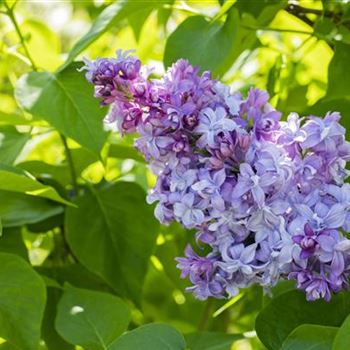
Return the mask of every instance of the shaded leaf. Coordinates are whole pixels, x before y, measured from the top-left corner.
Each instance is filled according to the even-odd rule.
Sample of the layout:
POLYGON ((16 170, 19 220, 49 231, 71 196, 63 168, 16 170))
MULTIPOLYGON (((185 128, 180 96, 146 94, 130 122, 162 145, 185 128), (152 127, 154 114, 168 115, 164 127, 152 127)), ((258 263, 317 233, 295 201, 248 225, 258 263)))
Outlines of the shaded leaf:
POLYGON ((245 336, 238 334, 228 334, 216 332, 196 332, 189 334, 185 335, 186 342, 188 347, 192 350, 230 350, 232 345, 236 340, 243 339, 245 336))
POLYGON ((30 137, 29 134, 23 133, 18 132, 15 127, 10 126, 0 127, 0 163, 9 164, 13 164, 19 154, 30 137))
POLYGON ((4 227, 8 227, 19 226, 25 224, 39 222, 48 218, 59 214, 63 212, 63 207, 56 205, 52 202, 38 197, 29 196, 22 194, 13 192, 3 191, 0 190, 0 217, 4 227))
POLYGON ((45 284, 36 272, 21 258, 11 254, 4 253, 0 253, 0 336, 7 340, 20 350, 37 350, 39 345, 41 321, 42 321, 46 298, 45 284))
POLYGON ((152 350, 184 350, 186 347, 185 341, 182 335, 176 330, 168 325, 160 324, 148 324, 128 332, 111 344, 108 348, 108 350, 129 350, 133 349, 152 350))
POLYGON ((280 348, 290 332, 301 324, 312 324, 335 327, 340 326, 350 311, 350 300, 345 292, 333 296, 331 302, 326 302, 322 300, 311 302, 306 301, 304 293, 297 291, 291 291, 282 294, 275 298, 266 306, 262 310, 258 315, 256 322, 256 331, 260 340, 269 349, 274 350, 280 348), (283 323, 281 320, 281 315, 283 315, 283 323))
POLYGON ((148 206, 145 201, 145 192, 137 185, 132 183, 118 182, 118 183, 100 188, 93 188, 75 201, 79 209, 67 209, 65 224, 68 243, 76 256, 82 264, 105 280, 117 291, 122 295, 128 296, 137 302, 141 296, 143 282, 147 269, 148 259, 153 251, 158 230, 158 222, 154 219, 152 207, 148 206))
POLYGON ((110 294, 75 288, 67 285, 58 306, 58 310, 55 325, 58 332, 65 340, 73 344, 82 346, 92 350, 106 350, 109 344, 125 331, 130 321, 130 312, 126 304, 119 298, 110 294))
POLYGON ((350 341, 350 316, 348 316, 343 323, 335 336, 333 344, 332 350, 347 350, 349 349, 350 341))
POLYGON ((293 330, 284 342, 280 350, 332 350, 332 343, 338 329, 334 327, 329 327, 314 325, 309 325, 305 324, 300 326, 293 330))
POLYGON ((335 45, 335 52, 332 60, 329 65, 328 74, 328 81, 329 81, 326 98, 329 99, 341 98, 346 96, 350 98, 350 94, 349 90, 350 86, 350 69, 349 71, 348 66, 350 59, 350 45, 344 44, 340 42, 335 45))
POLYGON ((2 235, 0 237, 0 252, 15 254, 20 256, 26 260, 28 260, 28 253, 22 237, 21 230, 21 229, 17 227, 15 228, 5 228, 3 231, 2 235))

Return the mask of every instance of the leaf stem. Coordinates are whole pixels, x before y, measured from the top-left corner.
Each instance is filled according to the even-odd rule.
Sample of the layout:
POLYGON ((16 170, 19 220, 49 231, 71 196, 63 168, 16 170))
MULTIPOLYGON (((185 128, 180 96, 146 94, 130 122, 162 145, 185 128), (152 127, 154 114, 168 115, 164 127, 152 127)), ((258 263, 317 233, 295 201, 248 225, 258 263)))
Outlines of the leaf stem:
POLYGON ((64 146, 67 160, 70 171, 71 178, 72 182, 72 185, 76 196, 78 193, 78 186, 77 181, 76 172, 71 151, 68 145, 66 137, 62 134, 60 134, 60 137, 64 146))
POLYGON ((37 72, 37 67, 31 56, 26 44, 25 41, 24 37, 21 31, 15 16, 13 9, 16 3, 11 7, 7 4, 6 0, 4 2, 4 7, 5 5, 7 11, 3 14, 5 14, 9 17, 11 21, 20 40, 20 42, 24 50, 27 57, 31 64, 33 70, 37 72))

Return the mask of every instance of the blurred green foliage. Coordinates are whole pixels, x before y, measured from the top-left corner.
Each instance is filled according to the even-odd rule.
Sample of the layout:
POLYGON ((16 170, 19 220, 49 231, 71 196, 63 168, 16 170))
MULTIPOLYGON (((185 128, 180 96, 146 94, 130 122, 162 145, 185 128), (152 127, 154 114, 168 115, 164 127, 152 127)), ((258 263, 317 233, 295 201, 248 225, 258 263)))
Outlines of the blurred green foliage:
POLYGON ((102 119, 107 110, 99 107, 88 84, 77 70, 83 57, 113 56, 116 49, 135 49, 142 61, 154 66, 154 74, 159 75, 177 58, 187 58, 203 70, 210 69, 215 76, 243 92, 254 86, 268 90, 273 105, 286 115, 290 112, 323 114, 329 110, 342 111, 344 125, 348 127, 350 104, 350 6, 346 0, 302 0, 289 3, 285 0, 237 0, 179 1, 175 0, 65 1, 0 0, 0 214, 2 234, 0 244, 0 349, 38 350, 95 349, 122 350, 219 350, 300 349, 348 349, 349 319, 343 323, 350 310, 347 294, 338 295, 328 306, 323 302, 310 304, 288 283, 282 284, 272 291, 272 299, 256 286, 246 290, 231 300, 210 300, 202 303, 183 291, 188 283, 180 278, 174 258, 182 255, 187 242, 194 240, 193 235, 177 225, 159 226, 153 217, 152 208, 145 204, 145 192, 156 180, 132 145, 132 139, 110 134, 103 130, 102 119))

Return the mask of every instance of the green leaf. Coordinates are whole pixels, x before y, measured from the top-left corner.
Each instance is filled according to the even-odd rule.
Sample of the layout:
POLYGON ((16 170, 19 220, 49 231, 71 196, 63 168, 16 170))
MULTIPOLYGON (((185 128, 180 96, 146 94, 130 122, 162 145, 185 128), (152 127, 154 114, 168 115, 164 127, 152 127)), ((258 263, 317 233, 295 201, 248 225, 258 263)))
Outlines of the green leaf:
POLYGON ((237 340, 245 338, 239 334, 228 334, 216 332, 196 332, 185 335, 186 342, 188 347, 192 350, 230 350, 233 343, 237 340))
POLYGON ((142 11, 139 11, 128 16, 128 21, 133 31, 135 38, 137 42, 139 41, 142 29, 144 25, 144 24, 152 12, 153 8, 147 8, 146 6, 146 9, 142 11))
POLYGON ((36 117, 45 120, 65 136, 70 137, 96 154, 99 154, 106 139, 106 133, 103 129, 102 119, 106 111, 99 107, 97 102, 93 97, 93 89, 86 81, 83 74, 77 71, 77 65, 73 65, 56 74, 45 72, 32 72, 24 75, 18 80, 15 93, 18 103, 26 110, 36 117))
POLYGON ((0 253, 0 337, 4 338, 20 350, 38 350, 40 335, 40 329, 45 305, 46 297, 45 284, 33 269, 21 258, 11 254, 4 253, 0 253))
POLYGON ((122 20, 134 13, 143 12, 148 8, 152 8, 161 7, 165 3, 154 0, 145 1, 131 0, 124 1, 120 1, 116 2, 104 9, 94 22, 89 30, 74 46, 71 50, 66 61, 60 69, 64 69, 73 61, 75 57, 90 45, 104 33, 109 29, 122 20))
MULTIPOLYGON (((310 325, 306 324, 300 326, 293 330, 284 342, 280 350, 331 350, 333 340, 337 332, 338 328, 333 327, 329 327, 314 325, 310 325)), ((341 350, 340 348, 336 348, 337 350, 341 350)))
POLYGON ((0 163, 8 164, 12 165, 30 137, 29 134, 21 133, 18 132, 15 127, 11 126, 0 127, 0 163))
POLYGON ((15 254, 20 256, 26 260, 28 260, 28 255, 27 250, 22 237, 21 230, 18 226, 14 228, 5 228, 3 231, 2 235, 0 237, 0 251, 3 252, 8 253, 15 254))
POLYGON ((147 270, 148 260, 154 249, 156 237, 158 232, 158 223, 154 218, 152 207, 146 204, 144 191, 135 183, 120 182, 99 188, 92 188, 75 201, 79 209, 69 208, 66 212, 65 224, 68 243, 76 256, 82 264, 108 282, 116 291, 122 295, 128 296, 136 302, 140 300, 144 278, 147 270))
POLYGON ((63 212, 63 207, 55 205, 54 203, 44 199, 13 192, 3 191, 0 190, 0 217, 4 227, 10 227, 39 222, 52 216, 58 215, 63 212))
MULTIPOLYGON (((328 81, 329 81, 326 98, 331 99, 346 97, 350 98, 350 94, 349 90, 350 84, 349 85, 350 77, 350 71, 348 68, 350 57, 350 45, 345 44, 338 42, 335 46, 335 52, 332 60, 329 65, 328 74, 328 81)), ((335 110, 338 106, 334 106, 335 110)))
POLYGON ((274 350, 280 348, 290 332, 301 324, 312 324, 336 327, 340 326, 350 311, 350 300, 347 293, 341 293, 333 296, 331 302, 326 302, 323 300, 312 302, 306 301, 305 294, 299 291, 291 291, 282 294, 275 298, 266 306, 262 310, 258 315, 256 322, 256 331, 260 340, 269 349, 274 350))
POLYGON ((58 310, 55 325, 58 332, 65 340, 73 344, 78 345, 91 350, 102 350, 107 349, 108 345, 125 331, 130 321, 130 312, 126 304, 119 298, 110 294, 75 288, 67 286, 58 305, 58 310))
POLYGON ((25 118, 24 116, 16 114, 10 114, 0 111, 0 125, 31 125, 32 123, 32 121, 25 118))
MULTIPOLYGON (((42 337, 49 350, 74 350, 75 348, 74 346, 66 342, 57 332, 55 328, 55 321, 57 310, 57 306, 60 299, 62 295, 62 291, 56 287, 52 288, 47 288, 47 301, 45 310, 44 317, 42 324, 42 337)), ((55 282, 53 279, 50 283, 53 286, 55 282)), ((44 281, 47 281, 47 277, 44 276, 44 281)), ((48 285, 48 283, 45 284, 48 285)))
POLYGON ((345 320, 341 326, 334 339, 332 350, 347 350, 349 349, 350 339, 350 316, 348 316, 345 320))
POLYGON ((174 32, 169 37, 166 44, 164 55, 164 62, 165 66, 169 66, 178 59, 183 58, 188 59, 191 64, 199 66, 201 70, 210 70, 215 75, 224 73, 232 64, 236 53, 237 46, 239 43, 239 17, 236 9, 231 9, 224 23, 217 21, 211 23, 201 16, 193 16, 188 18, 178 26, 174 32))
POLYGON ((108 348, 108 350, 129 350, 133 349, 152 350, 184 350, 186 347, 185 341, 182 335, 176 330, 168 325, 160 324, 148 324, 128 332, 111 344, 108 348))
POLYGON ((56 191, 56 190, 49 186, 46 186, 37 181, 33 178, 10 171, 2 170, 0 168, 0 190, 10 191, 15 192, 23 193, 32 196, 37 197, 41 197, 49 199, 57 202, 62 204, 71 205, 71 203, 61 197, 56 191))
POLYGON ((111 157, 121 159, 131 159, 135 160, 139 162, 145 163, 145 160, 135 148, 130 146, 121 145, 115 144, 111 144, 109 149, 108 156, 111 157))

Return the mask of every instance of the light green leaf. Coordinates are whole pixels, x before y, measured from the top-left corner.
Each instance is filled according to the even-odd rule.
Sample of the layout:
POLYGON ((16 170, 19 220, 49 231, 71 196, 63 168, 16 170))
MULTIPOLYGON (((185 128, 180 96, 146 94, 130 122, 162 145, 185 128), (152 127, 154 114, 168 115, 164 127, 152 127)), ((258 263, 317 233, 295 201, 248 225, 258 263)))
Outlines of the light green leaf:
POLYGON ((65 225, 68 243, 76 256, 82 264, 105 280, 121 295, 128 296, 136 302, 140 300, 144 278, 147 270, 148 260, 154 249, 155 242, 159 227, 158 223, 154 218, 152 207, 146 204, 144 191, 137 185, 133 183, 119 182, 112 185, 91 189, 75 201, 79 209, 69 208, 66 212, 65 225))
POLYGON ((188 347, 192 350, 230 350, 233 343, 237 340, 243 339, 245 337, 240 334, 228 334, 216 332, 196 332, 185 335, 186 342, 188 347))
POLYGON ((347 350, 349 349, 350 341, 350 316, 348 316, 343 323, 340 328, 335 337, 333 345, 332 350, 347 350))
POLYGON ((145 163, 145 160, 137 150, 133 147, 124 145, 112 144, 111 144, 109 149, 108 156, 111 157, 121 159, 131 159, 135 160, 139 162, 145 163))
POLYGON ((24 194, 0 190, 0 215, 3 227, 12 227, 26 224, 39 222, 52 216, 58 215, 63 212, 63 207, 59 206, 54 203, 42 198, 24 195, 24 194))
POLYGON ((312 324, 326 326, 336 327, 340 326, 346 317, 350 312, 350 299, 346 293, 341 293, 333 296, 331 301, 327 302, 320 300, 314 302, 310 302, 305 299, 305 294, 299 291, 294 290, 282 294, 278 296, 262 309, 258 315, 256 321, 256 331, 260 340, 268 349, 275 350, 280 348, 290 332, 301 324, 312 324))
POLYGON ((32 121, 25 118, 24 116, 16 114, 10 114, 0 111, 0 125, 31 125, 32 123, 32 121))
POLYGON ((178 26, 174 32, 169 37, 166 44, 164 55, 164 62, 165 66, 169 66, 178 59, 183 58, 188 59, 191 64, 199 66, 201 70, 209 70, 215 74, 222 74, 231 66, 236 55, 237 46, 239 43, 239 16, 236 9, 231 9, 228 14, 226 21, 222 23, 218 21, 211 23, 201 16, 193 16, 188 18, 178 26))
MULTIPOLYGON (((333 327, 329 327, 314 325, 310 325, 306 324, 298 327, 292 331, 282 345, 281 350, 331 350, 333 340, 337 332, 338 328, 333 327)), ((341 350, 340 348, 336 348, 337 350, 341 350)), ((283 318, 281 321, 283 322, 283 318)))
POLYGON ((0 167, 0 190, 10 191, 22 193, 32 196, 46 198, 67 205, 71 205, 71 203, 64 199, 57 193, 55 189, 49 186, 44 185, 37 181, 33 178, 10 171, 3 170, 2 171, 0 167))
POLYGON ((46 299, 46 295, 45 284, 36 272, 21 258, 15 255, 4 253, 0 253, 0 337, 4 338, 20 350, 38 350, 40 335, 40 330, 46 299))
POLYGON ((147 350, 183 350, 187 347, 185 341, 182 335, 176 330, 168 325, 160 324, 148 324, 128 332, 111 344, 108 348, 108 350, 134 350, 138 349, 147 350))
POLYGON ((19 133, 14 126, 5 126, 0 128, 0 163, 12 165, 30 137, 30 135, 25 133, 19 133))
POLYGON ((22 107, 36 117, 45 120, 65 136, 70 137, 96 154, 99 154, 106 139, 106 133, 103 129, 102 119, 106 111, 98 106, 93 96, 93 88, 85 81, 84 74, 77 72, 77 65, 73 65, 56 74, 45 72, 33 72, 26 74, 19 79, 17 83, 15 95, 18 102, 22 107))
POLYGON ((164 2, 160 2, 155 0, 150 0, 146 2, 141 0, 127 0, 125 1, 119 1, 112 4, 102 11, 101 13, 94 22, 89 30, 74 46, 71 50, 66 61, 61 68, 62 70, 73 61, 75 57, 90 45, 104 33, 120 21, 133 14, 134 13, 143 12, 147 9, 150 9, 162 6, 164 2))
POLYGON ((75 288, 67 286, 58 305, 58 310, 55 325, 57 331, 65 340, 73 344, 78 345, 91 350, 103 350, 107 349, 108 345, 125 331, 130 321, 130 312, 126 304, 119 298, 110 294, 75 288))

